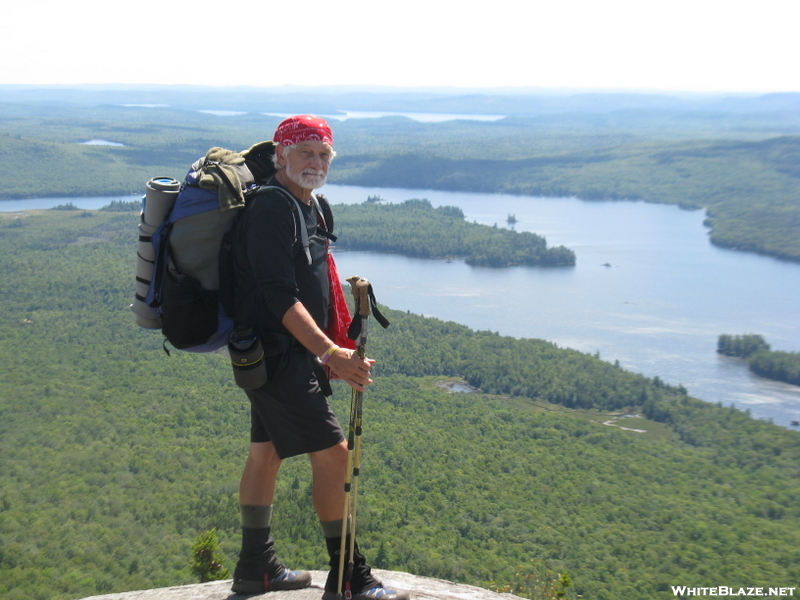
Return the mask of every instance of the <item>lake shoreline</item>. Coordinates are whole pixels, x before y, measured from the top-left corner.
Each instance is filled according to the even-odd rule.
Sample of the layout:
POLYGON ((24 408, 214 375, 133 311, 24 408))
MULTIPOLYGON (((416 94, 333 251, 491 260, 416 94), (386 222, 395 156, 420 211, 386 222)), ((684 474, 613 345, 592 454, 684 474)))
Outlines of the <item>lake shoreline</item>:
MULTIPOLYGON (((140 198, 145 192, 140 193, 123 192, 119 194, 96 196, 89 193, 78 193, 67 195, 57 195, 45 197, 38 196, 22 198, 18 197, 10 198, 4 197, 0 193, 0 212, 17 212, 7 206, 14 202, 27 202, 46 201, 51 198, 55 198, 69 202, 79 200, 106 199, 113 200, 132 201, 140 198)), ((704 222, 705 227, 711 243, 722 249, 749 254, 763 256, 795 264, 800 264, 800 258, 776 252, 765 251, 758 248, 741 247, 741 240, 728 243, 714 238, 713 233, 713 228, 704 222)), ((707 215, 707 207, 701 207, 650 201, 642 198, 612 198, 586 199, 575 196, 566 197, 588 203, 612 203, 629 202, 665 206, 674 206, 680 210, 689 212, 702 211, 707 215)), ((485 192, 490 195, 511 195, 534 200, 544 198, 553 198, 553 196, 532 196, 524 194, 515 194, 511 192, 485 192)), ((456 190, 431 190, 423 188, 387 188, 385 189, 406 190, 420 192, 469 193, 456 190)), ((352 187, 362 187, 350 184, 339 184, 331 181, 327 186, 352 187)), ((86 210, 97 210, 87 206, 86 210)))
MULTIPOLYGON (((330 184, 321 190, 335 204, 358 204, 375 195, 393 204, 416 196, 427 198, 435 206, 460 206, 469 222, 506 227, 508 214, 515 214, 514 230, 542 234, 552 246, 562 245, 576 250, 577 266, 564 269, 471 267, 458 260, 412 259, 401 255, 335 249, 340 273, 359 273, 370 278, 386 306, 465 325, 474 330, 488 330, 519 339, 539 339, 602 357, 607 362, 619 361, 624 369, 686 387, 690 395, 709 402, 731 405, 782 425, 800 419, 800 388, 755 377, 747 369, 717 359, 716 342, 720 334, 760 333, 778 350, 799 351, 800 320, 790 298, 800 296, 800 270, 795 263, 751 253, 735 252, 710 244, 701 211, 641 201, 584 201, 577 198, 542 198, 495 194, 475 194, 394 188, 367 188, 330 184), (436 284, 420 287, 420 279, 436 284), (499 306, 498 293, 506 300, 499 306)), ((78 209, 96 210, 115 200, 131 201, 138 196, 102 196, 96 197, 38 199, 50 206, 30 207, 31 201, 10 201, 0 207, 7 215, 37 211, 72 202, 78 209)))

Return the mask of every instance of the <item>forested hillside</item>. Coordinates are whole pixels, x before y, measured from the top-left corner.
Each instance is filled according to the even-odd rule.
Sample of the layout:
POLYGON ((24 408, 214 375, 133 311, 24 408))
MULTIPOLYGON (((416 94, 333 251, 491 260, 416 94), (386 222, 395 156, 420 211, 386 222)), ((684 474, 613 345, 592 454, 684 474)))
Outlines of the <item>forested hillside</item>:
MULTIPOLYGON (((686 396, 685 391, 620 369, 594 357, 537 340, 516 340, 386 308, 392 326, 371 332, 370 352, 377 360, 375 383, 365 395, 364 446, 359 505, 361 545, 376 566, 487 586, 509 584, 539 559, 552 574, 568 570, 574 581, 570 596, 605 600, 674 598, 670 585, 797 586, 800 581, 800 434, 686 396), (438 385, 448 381, 467 382, 481 391, 454 395, 438 385)), ((238 543, 237 484, 246 451, 248 411, 244 395, 234 385, 224 355, 164 354, 159 334, 138 329, 127 307, 133 295, 136 213, 47 211, 18 218, 0 214, 0 288, 4 307, 0 321, 0 594, 10 599, 63 599, 191 582, 188 553, 197 533, 217 527, 228 566, 234 563, 238 543)), ((283 558, 297 568, 324 568, 322 539, 310 505, 310 474, 305 460, 288 460, 279 484, 275 532, 283 558)), ((339 415, 347 415, 349 393, 337 385, 333 403, 339 415)))
MULTIPOLYGON (((707 209, 714 244, 800 261, 800 177, 797 166, 800 155, 800 105, 792 94, 737 102, 690 102, 664 98, 597 96, 558 101, 551 99, 489 99, 479 111, 480 99, 417 98, 418 106, 447 108, 470 107, 482 113, 505 105, 508 117, 495 121, 453 121, 425 124, 396 116, 335 122, 338 156, 333 166, 331 182, 355 185, 580 197, 589 200, 633 199, 707 209)), ((219 95, 207 97, 175 92, 168 96, 182 107, 43 104, 0 104, 0 153, 7 167, 0 198, 138 193, 152 175, 182 178, 191 162, 215 145, 241 150, 270 136, 280 117, 259 113, 257 96, 229 94, 230 108, 250 111, 227 117, 184 108, 194 97, 198 109, 224 101, 219 95), (78 144, 97 138, 124 146, 83 146, 78 144)), ((331 108, 336 96, 311 97, 300 94, 293 99, 296 111, 331 108)), ((265 106, 286 107, 288 98, 263 94, 265 106)), ((391 106, 398 98, 383 97, 391 106)), ((361 101, 379 102, 375 95, 361 101)))

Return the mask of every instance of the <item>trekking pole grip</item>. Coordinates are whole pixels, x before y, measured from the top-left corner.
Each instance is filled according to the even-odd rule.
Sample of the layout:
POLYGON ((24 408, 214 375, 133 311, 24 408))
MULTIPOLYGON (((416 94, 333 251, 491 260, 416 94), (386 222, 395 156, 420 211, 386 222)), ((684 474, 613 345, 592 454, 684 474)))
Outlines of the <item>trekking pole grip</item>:
POLYGON ((364 317, 368 317, 370 314, 369 291, 370 285, 369 281, 365 278, 357 276, 353 276, 346 279, 350 284, 355 303, 355 314, 364 317))

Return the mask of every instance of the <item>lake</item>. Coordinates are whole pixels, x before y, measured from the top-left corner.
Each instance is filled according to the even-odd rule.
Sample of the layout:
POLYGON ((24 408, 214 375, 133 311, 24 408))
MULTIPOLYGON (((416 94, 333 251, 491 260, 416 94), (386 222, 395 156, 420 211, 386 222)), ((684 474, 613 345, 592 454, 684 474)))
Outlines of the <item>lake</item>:
POLYGON ((505 227, 509 213, 516 217, 515 229, 545 235, 549 245, 564 245, 576 251, 577 265, 572 268, 515 267, 502 269, 471 267, 460 261, 426 260, 366 252, 337 252, 337 262, 342 276, 360 275, 372 280, 379 301, 389 306, 519 338, 539 338, 618 362, 627 369, 683 386, 696 398, 750 410, 752 415, 786 426, 793 420, 800 420, 800 388, 754 376, 742 361, 720 356, 715 352, 719 334, 762 334, 775 350, 800 352, 800 265, 715 247, 708 240, 704 211, 687 211, 671 206, 632 202, 587 202, 572 198, 539 198, 505 195, 354 187, 329 185, 322 191, 334 202, 361 202, 372 194, 394 203, 410 198, 427 198, 435 206, 452 205, 461 207, 468 221, 505 227))
MULTIPOLYGON (((335 254, 342 276, 361 275, 373 282, 378 300, 389 307, 461 323, 478 330, 489 330, 520 338, 539 338, 618 362, 627 369, 685 386, 693 397, 749 410, 753 416, 785 426, 800 418, 800 388, 754 376, 741 361, 717 355, 716 345, 719 334, 761 333, 775 350, 800 352, 800 265, 760 256, 717 248, 709 244, 703 211, 686 211, 675 207, 637 202, 587 202, 572 198, 551 198, 327 185, 322 191, 335 203, 361 202, 373 194, 393 203, 412 198, 427 198, 434 206, 459 205, 469 221, 505 227, 508 214, 516 215, 515 229, 545 235, 549 245, 564 245, 576 251, 577 265, 571 268, 516 267, 500 269, 471 267, 460 261, 414 259, 392 254, 340 251, 335 254)), ((82 208, 96 209, 114 200, 132 200, 139 196, 100 198, 63 198, 0 202, 0 212, 70 203, 82 208)))

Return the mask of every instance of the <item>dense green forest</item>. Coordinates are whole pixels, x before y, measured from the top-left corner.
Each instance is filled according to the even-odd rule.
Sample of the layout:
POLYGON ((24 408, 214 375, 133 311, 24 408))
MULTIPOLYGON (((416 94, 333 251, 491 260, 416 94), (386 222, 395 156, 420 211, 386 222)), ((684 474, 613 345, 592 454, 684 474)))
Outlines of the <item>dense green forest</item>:
POLYGON ((405 255, 424 258, 464 258, 468 265, 500 267, 517 265, 540 266, 573 266, 576 260, 574 252, 562 246, 548 248, 544 237, 528 232, 520 232, 466 222, 461 208, 451 206, 433 207, 428 200, 414 199, 398 204, 382 204, 372 200, 356 205, 338 205, 336 212, 337 220, 341 225, 336 232, 341 237, 340 248, 401 253, 405 255))
MULTIPOLYGON (((540 340, 520 340, 383 307, 393 325, 370 335, 370 354, 379 361, 365 399, 364 446, 359 503, 359 533, 364 551, 376 566, 485 586, 504 587, 534 562, 553 573, 569 571, 573 583, 567 596, 604 600, 673 598, 671 585, 792 586, 800 585, 800 434, 750 417, 741 411, 692 399, 682 388, 634 374, 594 357, 540 340), (475 393, 450 393, 447 382, 469 383, 475 393)), ((238 479, 247 448, 248 408, 223 355, 164 354, 159 333, 138 329, 127 307, 132 298, 137 215, 134 211, 36 211, 28 216, 0 215, 0 289, 4 300, 0 336, 0 596, 11 600, 68 599, 101 593, 189 583, 195 579, 189 557, 198 534, 216 528, 227 567, 233 566, 238 544, 238 479)), ((297 568, 325 569, 323 541, 310 504, 310 472, 304 459, 286 462, 276 499, 275 532, 282 557, 297 568)), ((350 393, 336 384, 333 406, 346 419, 350 393)))
MULTIPOLYGON (((682 103, 675 99, 609 98, 601 95, 557 102, 551 99, 488 98, 479 113, 505 106, 507 117, 496 121, 456 121, 421 123, 397 116, 335 122, 338 156, 332 170, 331 182, 354 185, 578 197, 588 200, 641 200, 707 210, 711 240, 719 245, 800 261, 800 135, 800 111, 794 97, 766 97, 742 103, 682 103)), ((174 93, 175 107, 155 107, 19 102, 37 95, 13 94, 18 103, 0 103, 0 153, 7 167, 0 198, 16 198, 139 193, 147 179, 155 175, 182 178, 191 162, 215 145, 241 150, 269 136, 281 117, 257 112, 255 97, 231 93, 227 97, 231 107, 251 106, 244 114, 222 116, 181 108, 194 101, 220 105, 220 96, 201 100, 187 92, 184 96, 174 93), (81 143, 98 138, 124 146, 88 146, 81 143)), ((454 109, 455 105, 477 109, 481 98, 463 99, 417 99, 418 106, 454 109)), ((295 95, 294 105, 304 110, 330 108, 336 97, 313 98, 295 95)), ((261 98, 277 107, 292 101, 264 93, 261 98)), ((383 96, 389 106, 398 98, 383 96)))
POLYGON ((764 350, 768 351, 772 348, 766 341, 763 336, 755 334, 735 335, 723 334, 718 337, 717 352, 727 356, 742 358, 747 358, 756 353, 764 350))
POLYGON ((800 385, 800 352, 772 351, 770 346, 762 336, 756 334, 736 335, 719 335, 718 344, 718 352, 725 355, 746 359, 748 366, 752 372, 759 376, 784 382, 795 385, 800 385))
POLYGON ((775 351, 761 351, 748 358, 748 367, 757 375, 795 385, 800 385, 800 353, 795 352, 775 351))

